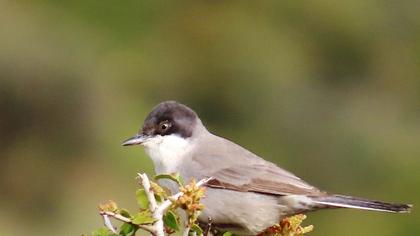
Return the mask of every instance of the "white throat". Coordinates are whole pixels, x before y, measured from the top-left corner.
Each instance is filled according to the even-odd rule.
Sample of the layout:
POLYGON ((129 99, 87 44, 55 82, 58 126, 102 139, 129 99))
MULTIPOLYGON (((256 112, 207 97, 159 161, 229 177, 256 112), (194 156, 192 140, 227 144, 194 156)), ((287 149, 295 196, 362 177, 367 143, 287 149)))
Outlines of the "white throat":
POLYGON ((178 168, 178 164, 182 162, 186 155, 191 149, 187 147, 190 141, 178 135, 172 134, 163 136, 158 135, 155 137, 151 138, 143 144, 146 152, 150 157, 154 163, 155 169, 156 174, 167 173, 172 173, 179 172, 178 168))

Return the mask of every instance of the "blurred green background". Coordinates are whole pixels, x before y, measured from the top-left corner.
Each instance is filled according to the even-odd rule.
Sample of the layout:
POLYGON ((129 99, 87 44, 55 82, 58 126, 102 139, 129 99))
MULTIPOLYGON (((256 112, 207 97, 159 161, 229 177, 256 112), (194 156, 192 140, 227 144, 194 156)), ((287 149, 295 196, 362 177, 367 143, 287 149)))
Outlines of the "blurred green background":
MULTIPOLYGON (((97 211, 97 203, 111 198, 130 210, 135 210, 136 171, 153 172, 151 162, 140 148, 123 148, 120 142, 137 132, 147 114, 157 102, 173 99, 187 104, 197 111, 206 125, 215 133, 233 140, 267 159, 279 164, 324 190, 382 200, 420 204, 420 5, 420 1, 193 1, 189 2, 128 0, 124 1, 57 1, 53 0, 15 1, 2 0, 0 7, 0 235, 81 235, 103 226, 97 211)), ((316 225, 312 236, 339 235, 416 235, 420 233, 420 214, 417 208, 409 216, 349 210, 321 211, 309 214, 308 223, 316 225)))

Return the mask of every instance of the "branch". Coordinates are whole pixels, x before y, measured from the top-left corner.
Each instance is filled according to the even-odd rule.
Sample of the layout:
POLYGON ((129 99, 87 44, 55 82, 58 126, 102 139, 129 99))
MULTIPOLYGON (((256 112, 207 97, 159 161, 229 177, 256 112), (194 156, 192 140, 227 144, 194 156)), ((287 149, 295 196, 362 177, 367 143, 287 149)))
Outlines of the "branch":
MULTIPOLYGON (((140 180, 140 184, 144 187, 145 192, 149 202, 149 209, 152 214, 152 217, 156 220, 153 224, 149 225, 143 224, 135 224, 136 226, 149 232, 154 236, 165 236, 165 232, 164 228, 163 217, 166 210, 172 205, 174 201, 179 200, 177 199, 185 194, 183 192, 179 192, 171 196, 160 204, 157 203, 153 190, 151 187, 150 181, 147 175, 138 173, 138 176, 140 180)), ((133 224, 132 219, 126 217, 113 211, 105 211, 103 210, 99 212, 103 217, 104 222, 105 226, 111 230, 112 232, 116 233, 116 230, 108 218, 110 217, 123 222, 133 224)), ((211 177, 203 179, 196 183, 196 187, 200 187, 212 179, 211 177)), ((187 225, 182 235, 188 235, 191 227, 187 225)))
POLYGON ((145 173, 143 174, 138 173, 138 177, 141 181, 141 183, 140 183, 143 187, 149 201, 149 210, 152 212, 154 212, 158 206, 154 195, 153 190, 151 187, 150 181, 148 177, 145 173))
POLYGON ((152 225, 153 231, 151 231, 152 234, 156 236, 164 236, 163 212, 163 210, 159 210, 154 194, 152 187, 151 189, 150 181, 147 175, 145 173, 143 174, 137 174, 140 179, 145 191, 147 197, 149 202, 149 209, 152 213, 153 218, 157 221, 152 225))
MULTIPOLYGON (((166 200, 158 207, 157 211, 159 211, 163 213, 167 208, 171 206, 172 202, 175 201, 185 193, 182 192, 178 192, 178 193, 173 195, 169 197, 168 196, 168 200, 166 200)), ((201 180, 196 183, 196 186, 199 187, 200 187, 209 181, 213 179, 213 177, 209 177, 201 180)))
MULTIPOLYGON (((138 174, 138 175, 145 190, 147 197, 149 201, 149 208, 152 213, 153 217, 157 221, 153 224, 154 232, 150 232, 156 236, 164 236, 164 230, 163 215, 166 210, 172 205, 173 201, 175 201, 185 193, 179 192, 171 196, 166 200, 159 205, 157 204, 153 190, 150 186, 150 182, 146 174, 138 174)), ((196 187, 200 187, 213 178, 206 178, 196 183, 196 187)), ((189 227, 186 227, 185 231, 189 232, 189 227)))
MULTIPOLYGON (((115 219, 123 222, 132 224, 132 220, 120 214, 114 212, 108 211, 100 211, 100 215, 104 216, 103 217, 105 226, 112 231, 112 232, 117 233, 115 229, 109 219, 109 217, 111 217, 115 219)), ((150 232, 154 229, 151 226, 147 225, 138 225, 136 224, 138 227, 150 232)))
POLYGON ((189 234, 189 232, 191 228, 189 225, 186 225, 183 234, 182 232, 182 236, 188 236, 189 234))
POLYGON ((116 234, 117 232, 113 226, 107 214, 102 214, 104 222, 104 225, 114 233, 116 234))

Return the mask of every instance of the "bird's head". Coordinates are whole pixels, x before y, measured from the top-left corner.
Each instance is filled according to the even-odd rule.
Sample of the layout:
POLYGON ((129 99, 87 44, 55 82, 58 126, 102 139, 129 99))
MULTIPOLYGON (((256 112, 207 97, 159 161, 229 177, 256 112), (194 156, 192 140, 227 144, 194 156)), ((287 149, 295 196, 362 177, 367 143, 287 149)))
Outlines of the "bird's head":
POLYGON ((163 142, 166 139, 171 139, 175 138, 180 139, 187 139, 194 135, 194 130, 201 122, 195 112, 187 106, 174 101, 166 101, 157 105, 146 118, 142 127, 136 135, 124 141, 122 145, 125 146, 136 145, 140 144, 146 147, 163 142))

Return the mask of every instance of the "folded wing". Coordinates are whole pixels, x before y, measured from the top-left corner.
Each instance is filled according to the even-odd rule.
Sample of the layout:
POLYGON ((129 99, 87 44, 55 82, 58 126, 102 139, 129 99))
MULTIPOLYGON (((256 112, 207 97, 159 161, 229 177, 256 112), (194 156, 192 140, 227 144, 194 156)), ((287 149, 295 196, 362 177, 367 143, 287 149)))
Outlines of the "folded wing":
POLYGON ((215 178, 207 184, 210 187, 227 189, 246 192, 255 192, 276 195, 291 195, 295 194, 302 195, 317 196, 324 195, 325 193, 307 183, 291 173, 270 162, 266 161, 253 153, 230 141, 213 135, 213 139, 208 141, 209 144, 215 144, 205 147, 201 147, 199 154, 193 155, 191 169, 199 171, 192 176, 211 177, 215 178))
POLYGON ((312 186, 290 173, 285 171, 278 167, 267 163, 271 165, 257 164, 237 165, 222 169, 216 172, 208 174, 215 178, 207 184, 210 187, 227 189, 246 192, 254 192, 277 195, 291 195, 295 194, 300 195, 316 196, 323 195, 323 192, 312 186))

